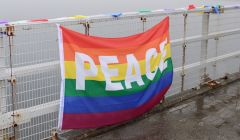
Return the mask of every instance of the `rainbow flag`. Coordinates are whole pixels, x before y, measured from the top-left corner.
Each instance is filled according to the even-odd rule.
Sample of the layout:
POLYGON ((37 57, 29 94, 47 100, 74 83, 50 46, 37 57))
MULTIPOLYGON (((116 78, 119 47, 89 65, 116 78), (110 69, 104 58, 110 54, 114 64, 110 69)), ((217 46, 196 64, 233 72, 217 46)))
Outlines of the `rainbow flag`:
POLYGON ((105 38, 85 35, 71 30, 61 26, 58 26, 59 43, 60 53, 61 73, 62 79, 60 105, 59 120, 59 129, 66 129, 94 128, 123 122, 134 118, 144 113, 152 108, 161 101, 171 85, 173 77, 173 67, 171 58, 171 54, 169 34, 169 17, 166 18, 146 32, 126 37, 118 38, 105 38))

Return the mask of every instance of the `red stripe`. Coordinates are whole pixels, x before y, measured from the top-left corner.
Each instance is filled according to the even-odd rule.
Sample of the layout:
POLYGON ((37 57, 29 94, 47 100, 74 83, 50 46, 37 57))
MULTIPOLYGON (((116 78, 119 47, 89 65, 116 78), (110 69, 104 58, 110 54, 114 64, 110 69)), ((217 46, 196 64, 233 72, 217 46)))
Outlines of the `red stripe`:
POLYGON ((70 129, 89 128, 95 128, 103 126, 108 125, 114 124, 126 121, 134 118, 144 113, 149 110, 157 104, 159 104, 160 101, 168 90, 170 86, 169 84, 169 86, 165 88, 154 97, 153 98, 153 99, 139 107, 132 109, 115 112, 104 113, 84 114, 64 114, 63 116, 63 120, 62 129, 70 129))
POLYGON ((134 35, 126 37, 116 38, 107 38, 92 36, 87 36, 83 34, 79 33, 63 27, 61 25, 61 27, 63 34, 63 39, 64 43, 73 44, 77 44, 75 45, 80 46, 83 48, 91 48, 100 49, 104 48, 109 49, 114 49, 125 48, 133 47, 137 49, 140 45, 141 46, 147 42, 150 42, 157 39, 161 40, 163 39, 162 35, 169 31, 169 17, 164 18, 159 24, 155 25, 154 27, 143 33, 141 33, 134 35))

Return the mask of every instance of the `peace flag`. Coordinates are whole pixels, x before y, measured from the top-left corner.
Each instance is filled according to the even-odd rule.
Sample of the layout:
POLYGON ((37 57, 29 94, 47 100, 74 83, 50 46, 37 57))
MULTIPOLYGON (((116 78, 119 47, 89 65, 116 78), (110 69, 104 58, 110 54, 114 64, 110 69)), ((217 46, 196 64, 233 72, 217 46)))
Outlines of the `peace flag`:
POLYGON ((106 38, 93 36, 89 36, 73 31, 62 26, 58 26, 58 34, 62 82, 61 87, 60 107, 59 116, 59 129, 66 129, 93 128, 124 122, 134 118, 148 111, 161 101, 171 85, 173 77, 173 68, 171 56, 171 52, 169 34, 169 17, 167 17, 152 28, 145 32, 130 36, 118 38, 106 38))

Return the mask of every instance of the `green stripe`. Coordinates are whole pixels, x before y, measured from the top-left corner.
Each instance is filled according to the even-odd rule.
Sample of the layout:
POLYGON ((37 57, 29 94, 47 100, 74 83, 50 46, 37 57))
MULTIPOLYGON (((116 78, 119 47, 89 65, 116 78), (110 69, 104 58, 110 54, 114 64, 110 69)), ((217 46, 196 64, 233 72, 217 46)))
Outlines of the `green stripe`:
POLYGON ((76 88, 76 80, 70 79, 65 79, 65 96, 119 96, 131 94, 141 91, 147 88, 149 84, 156 81, 163 75, 168 72, 173 71, 173 67, 171 58, 170 58, 166 60, 168 63, 168 67, 161 73, 159 69, 158 70, 154 79, 153 80, 149 80, 146 76, 147 75, 143 75, 142 78, 144 82, 144 86, 139 86, 136 82, 132 83, 132 88, 130 89, 126 89, 125 87, 124 80, 120 81, 113 81, 116 82, 121 82, 124 88, 124 90, 114 91, 107 91, 105 90, 106 82, 104 81, 97 81, 89 80, 85 81, 85 90, 75 90, 76 88))

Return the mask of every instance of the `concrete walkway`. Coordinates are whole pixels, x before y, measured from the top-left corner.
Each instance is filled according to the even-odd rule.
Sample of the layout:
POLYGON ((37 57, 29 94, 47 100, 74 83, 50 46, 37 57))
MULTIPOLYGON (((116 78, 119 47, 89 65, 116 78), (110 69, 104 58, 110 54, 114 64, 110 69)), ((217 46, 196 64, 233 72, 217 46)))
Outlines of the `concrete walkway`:
POLYGON ((94 140, 146 140, 144 139, 151 140, 240 140, 240 80, 217 90, 208 92, 207 94, 193 98, 164 111, 156 114, 148 118, 142 120, 111 131, 90 139, 94 140))

